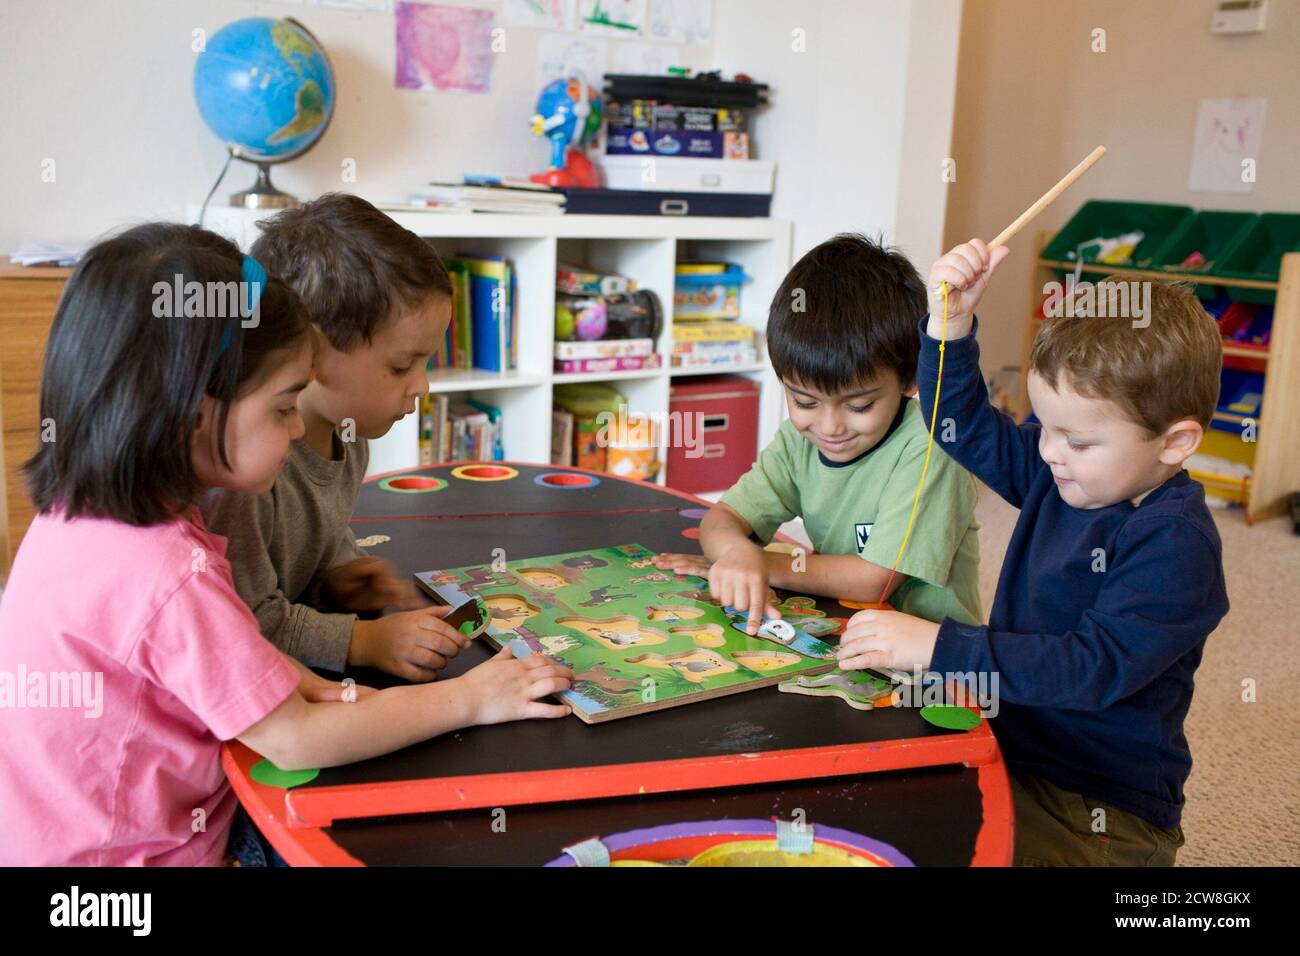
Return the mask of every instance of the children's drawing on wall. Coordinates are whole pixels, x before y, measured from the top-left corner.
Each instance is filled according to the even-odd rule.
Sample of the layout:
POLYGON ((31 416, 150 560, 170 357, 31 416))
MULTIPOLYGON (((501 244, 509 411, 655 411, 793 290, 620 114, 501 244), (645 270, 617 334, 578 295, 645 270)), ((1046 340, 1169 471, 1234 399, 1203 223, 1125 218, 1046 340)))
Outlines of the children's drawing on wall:
POLYGON ((579 21, 584 32, 602 36, 634 38, 642 34, 646 19, 646 0, 579 0, 579 21))
POLYGON ((1266 99, 1202 99, 1198 116, 1188 188, 1194 191, 1248 193, 1252 191, 1262 138, 1266 99))
POLYGON ((689 44, 711 42, 712 0, 651 0, 649 33, 654 39, 689 44))
POLYGON ((576 0, 504 0, 503 11, 503 20, 506 25, 537 29, 570 30, 576 26, 576 0))
POLYGON ((404 89, 485 93, 490 91, 492 70, 495 57, 492 48, 494 14, 491 10, 404 2, 398 2, 395 9, 396 87, 404 89))
POLYGON ((551 81, 581 75, 592 88, 599 89, 602 84, 608 61, 608 45, 606 41, 574 35, 543 33, 538 37, 537 68, 537 85, 539 89, 551 81))

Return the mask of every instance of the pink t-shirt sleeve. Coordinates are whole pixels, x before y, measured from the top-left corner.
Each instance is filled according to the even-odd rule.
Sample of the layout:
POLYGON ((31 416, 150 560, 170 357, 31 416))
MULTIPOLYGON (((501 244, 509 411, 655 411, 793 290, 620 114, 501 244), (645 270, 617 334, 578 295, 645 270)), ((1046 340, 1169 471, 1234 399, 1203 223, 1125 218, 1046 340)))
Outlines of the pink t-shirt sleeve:
POLYGON ((298 670, 260 634, 255 617, 237 596, 230 581, 228 568, 215 562, 206 569, 189 574, 143 630, 128 662, 140 675, 173 695, 221 740, 233 739, 267 716, 297 688, 298 670))

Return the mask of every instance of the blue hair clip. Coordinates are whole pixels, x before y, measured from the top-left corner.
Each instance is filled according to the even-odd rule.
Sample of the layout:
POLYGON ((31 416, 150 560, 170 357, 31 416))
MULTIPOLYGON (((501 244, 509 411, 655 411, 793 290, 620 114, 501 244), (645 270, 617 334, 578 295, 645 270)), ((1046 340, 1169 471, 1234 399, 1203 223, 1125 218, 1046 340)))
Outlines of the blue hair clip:
MULTIPOLYGON (((245 254, 241 265, 242 319, 251 317, 255 314, 263 291, 267 282, 268 275, 264 267, 255 259, 245 254)), ((221 357, 229 347, 231 341, 233 325, 228 320, 224 328, 221 342, 217 354, 217 358, 221 357)))

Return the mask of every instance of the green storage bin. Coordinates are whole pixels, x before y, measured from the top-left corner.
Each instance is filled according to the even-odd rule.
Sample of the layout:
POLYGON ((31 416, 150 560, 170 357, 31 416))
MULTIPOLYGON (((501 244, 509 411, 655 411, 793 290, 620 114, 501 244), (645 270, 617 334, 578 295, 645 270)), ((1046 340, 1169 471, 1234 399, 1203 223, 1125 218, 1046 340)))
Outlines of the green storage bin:
POLYGON ((1196 294, 1204 300, 1218 297, 1219 288, 1208 280, 1236 249, 1258 218, 1256 213, 1237 211, 1201 210, 1186 218, 1155 257, 1153 267, 1176 275, 1208 279, 1196 285, 1196 294), (1182 267, 1181 263, 1195 252, 1200 252, 1207 264, 1199 269, 1182 267))
MULTIPOLYGON (((1189 206, 1104 200, 1092 200, 1085 203, 1043 250, 1041 258, 1073 263, 1076 250, 1081 244, 1098 237, 1116 237, 1137 230, 1144 232, 1144 238, 1136 247, 1129 263, 1113 265, 1117 269, 1150 269, 1154 260, 1173 234, 1193 212, 1189 206)), ((1096 261, 1086 257, 1084 261, 1096 261)))
MULTIPOLYGON (((1233 251, 1220 265, 1216 272, 1223 277, 1272 282, 1278 281, 1282 256, 1290 252, 1300 252, 1300 213, 1264 213, 1254 222, 1233 251)), ((1277 293, 1273 290, 1228 287, 1228 293, 1233 300, 1257 303, 1269 303, 1274 301, 1277 293)))

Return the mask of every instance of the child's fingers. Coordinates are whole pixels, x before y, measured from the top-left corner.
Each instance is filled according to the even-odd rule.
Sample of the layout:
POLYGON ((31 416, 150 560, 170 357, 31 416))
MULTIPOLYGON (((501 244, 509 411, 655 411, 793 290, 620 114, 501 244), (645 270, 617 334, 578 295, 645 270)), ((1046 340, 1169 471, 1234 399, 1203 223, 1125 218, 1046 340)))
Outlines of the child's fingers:
POLYGON ((438 670, 423 667, 410 661, 399 661, 393 672, 399 676, 413 683, 424 683, 434 681, 438 675, 438 670))
POLYGON ((535 655, 528 658, 522 659, 521 662, 526 670, 531 671, 530 677, 547 676, 559 676, 571 679, 576 677, 575 672, 569 667, 542 655, 535 655))
POLYGON ((427 646, 417 645, 410 649, 406 657, 408 662, 414 666, 435 671, 446 667, 448 656, 427 646))
POLYGON ((531 682, 527 689, 526 693, 531 700, 535 700, 570 689, 570 681, 562 678, 551 677, 531 682))
POLYGON ((962 247, 957 247, 942 261, 946 268, 955 273, 959 278, 960 285, 963 287, 973 281, 982 271, 982 266, 972 263, 970 259, 960 251, 962 247))
POLYGON ((508 645, 501 647, 499 652, 489 659, 493 661, 508 660, 513 659, 513 649, 508 645))
POLYGON ((438 654, 447 659, 456 656, 462 648, 461 640, 463 636, 454 631, 447 632, 428 630, 418 639, 418 646, 438 654))
POLYGON ((838 666, 843 670, 870 669, 879 669, 887 666, 888 658, 886 652, 877 650, 840 660, 838 666))
POLYGON ((954 253, 960 257, 970 266, 972 273, 977 276, 986 270, 988 262, 988 251, 982 240, 973 239, 955 248, 954 253))
POLYGON ((549 704, 538 701, 530 701, 522 710, 521 719, 549 719, 565 717, 571 713, 571 709, 568 705, 558 704, 549 704))

